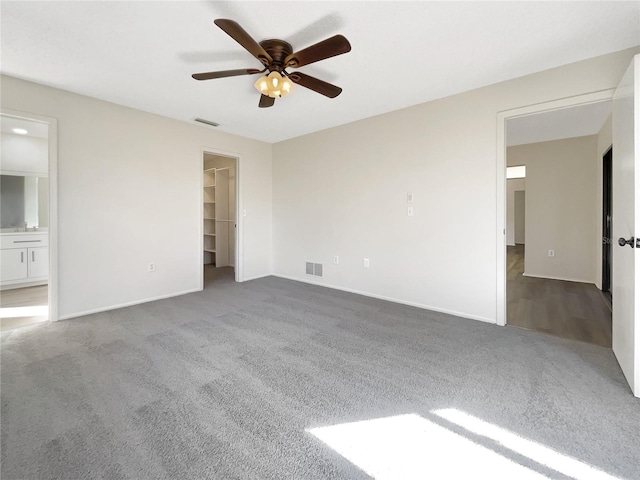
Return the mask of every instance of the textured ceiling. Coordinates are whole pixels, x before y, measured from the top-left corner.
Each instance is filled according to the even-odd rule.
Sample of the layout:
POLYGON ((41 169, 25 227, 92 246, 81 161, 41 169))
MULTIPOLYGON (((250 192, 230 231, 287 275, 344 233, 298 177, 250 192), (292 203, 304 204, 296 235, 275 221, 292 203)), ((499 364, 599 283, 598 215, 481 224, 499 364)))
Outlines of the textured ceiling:
POLYGON ((76 1, 27 2, 1 1, 2 73, 185 121, 200 117, 220 123, 218 129, 271 143, 599 55, 640 44, 640 2, 194 2, 189 1, 155 2, 76 1), (255 59, 212 23, 215 18, 229 18, 239 22, 257 41, 276 37, 289 41, 297 50, 341 32, 352 44, 352 52, 299 69, 343 88, 343 94, 332 100, 301 87, 270 109, 257 109, 259 95, 253 88, 254 77, 238 77, 198 82, 189 77, 193 72, 260 67, 255 59))
POLYGON ((598 134, 607 119, 612 111, 611 100, 566 108, 514 118, 507 121, 507 146, 511 146, 598 134))

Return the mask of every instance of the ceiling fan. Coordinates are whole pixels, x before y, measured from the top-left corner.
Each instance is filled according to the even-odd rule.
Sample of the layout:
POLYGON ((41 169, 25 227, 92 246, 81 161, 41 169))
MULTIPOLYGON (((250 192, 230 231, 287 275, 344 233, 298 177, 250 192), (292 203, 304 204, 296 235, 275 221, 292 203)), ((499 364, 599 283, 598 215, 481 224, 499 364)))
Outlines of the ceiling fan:
POLYGON ((278 39, 269 39, 258 43, 235 21, 227 19, 216 19, 214 23, 237 42, 262 63, 265 69, 242 69, 192 74, 195 80, 205 80, 236 76, 260 74, 268 71, 269 73, 259 78, 254 85, 261 94, 259 107, 263 108, 273 106, 276 98, 284 97, 293 91, 295 84, 305 87, 330 98, 335 98, 342 92, 341 88, 309 75, 299 72, 288 73, 285 68, 296 68, 349 52, 352 46, 343 35, 336 35, 299 51, 294 52, 292 47, 288 42, 278 39))

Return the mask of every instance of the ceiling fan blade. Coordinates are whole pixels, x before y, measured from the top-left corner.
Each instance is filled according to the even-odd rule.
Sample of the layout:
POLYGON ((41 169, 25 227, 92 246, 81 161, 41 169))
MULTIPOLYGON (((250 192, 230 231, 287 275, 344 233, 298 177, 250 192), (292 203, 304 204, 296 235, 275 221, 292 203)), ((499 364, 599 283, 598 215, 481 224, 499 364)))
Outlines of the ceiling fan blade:
POLYGON ((262 94, 260 98, 259 105, 257 105, 261 108, 264 108, 273 106, 275 102, 275 98, 270 97, 262 94))
POLYGON ((284 66, 296 68, 316 62, 325 59, 346 53, 351 50, 351 46, 347 39, 341 35, 336 35, 290 55, 286 57, 284 66))
POLYGON ((192 77, 197 80, 205 80, 236 76, 247 75, 255 74, 263 72, 265 70, 251 69, 238 69, 234 70, 230 70, 213 72, 199 73, 193 74, 192 77))
POLYGON ((235 21, 227 19, 217 19, 213 22, 226 33, 234 39, 250 53, 265 65, 269 65, 272 61, 271 56, 235 21))
POLYGON ((292 81, 297 84, 310 89, 316 92, 331 98, 335 98, 342 92, 341 88, 316 78, 299 72, 294 72, 288 75, 291 80, 292 81))

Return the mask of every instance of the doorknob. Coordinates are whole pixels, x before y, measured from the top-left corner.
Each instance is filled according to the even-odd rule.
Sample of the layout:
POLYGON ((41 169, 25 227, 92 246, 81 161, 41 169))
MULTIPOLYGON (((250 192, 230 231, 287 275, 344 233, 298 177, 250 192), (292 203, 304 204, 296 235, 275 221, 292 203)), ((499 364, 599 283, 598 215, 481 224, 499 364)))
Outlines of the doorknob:
POLYGON ((634 237, 629 237, 631 238, 627 240, 622 237, 621 236, 618 240, 618 244, 623 247, 626 245, 630 245, 632 249, 633 248, 635 247, 635 241, 634 237))

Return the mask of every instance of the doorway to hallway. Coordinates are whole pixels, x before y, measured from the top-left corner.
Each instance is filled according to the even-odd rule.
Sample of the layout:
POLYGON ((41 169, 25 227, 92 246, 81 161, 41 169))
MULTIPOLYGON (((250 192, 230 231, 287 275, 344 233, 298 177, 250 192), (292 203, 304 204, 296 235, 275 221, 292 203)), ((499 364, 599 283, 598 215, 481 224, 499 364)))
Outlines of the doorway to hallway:
POLYGON ((607 204, 607 193, 601 190, 604 179, 599 178, 602 168, 598 159, 603 144, 610 148, 611 101, 524 116, 507 120, 506 177, 506 324, 607 347, 612 346, 611 308, 602 293, 600 266, 605 262, 602 238, 607 235, 605 229, 601 235, 599 229, 604 212, 600 210, 607 204), (522 178, 513 175, 513 169, 522 169, 522 178), (578 126, 570 128, 572 122, 578 126))

